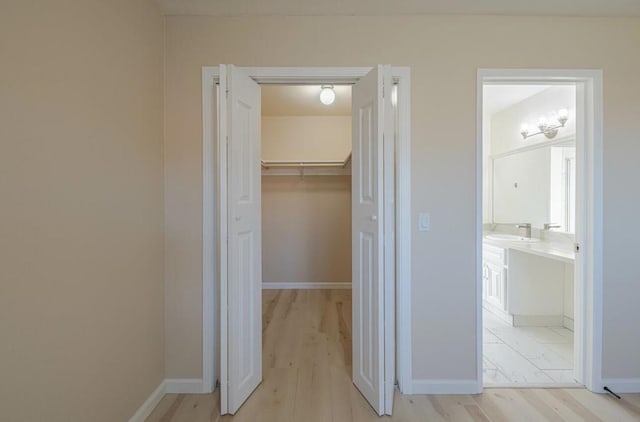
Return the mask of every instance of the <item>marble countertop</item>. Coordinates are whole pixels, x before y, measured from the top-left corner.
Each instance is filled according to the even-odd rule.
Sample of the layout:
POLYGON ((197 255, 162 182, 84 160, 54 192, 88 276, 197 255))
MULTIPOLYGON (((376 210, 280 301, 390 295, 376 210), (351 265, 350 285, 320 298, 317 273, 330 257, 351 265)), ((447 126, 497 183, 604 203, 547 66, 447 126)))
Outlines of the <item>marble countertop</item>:
POLYGON ((487 244, 507 249, 511 249, 540 256, 543 257, 558 260, 570 264, 574 264, 575 260, 575 254, 570 245, 543 239, 537 242, 524 242, 501 240, 487 239, 486 235, 491 233, 484 233, 483 242, 487 244))

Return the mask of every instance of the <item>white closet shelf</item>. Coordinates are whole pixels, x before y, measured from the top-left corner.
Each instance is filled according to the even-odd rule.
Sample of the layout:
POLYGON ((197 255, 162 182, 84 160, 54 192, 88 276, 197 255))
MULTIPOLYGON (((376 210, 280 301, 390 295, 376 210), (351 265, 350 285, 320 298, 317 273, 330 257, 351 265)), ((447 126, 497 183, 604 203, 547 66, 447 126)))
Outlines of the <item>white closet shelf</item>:
POLYGON ((277 160, 262 160, 261 163, 263 175, 299 175, 302 177, 306 175, 346 175, 350 174, 351 153, 343 160, 277 160))

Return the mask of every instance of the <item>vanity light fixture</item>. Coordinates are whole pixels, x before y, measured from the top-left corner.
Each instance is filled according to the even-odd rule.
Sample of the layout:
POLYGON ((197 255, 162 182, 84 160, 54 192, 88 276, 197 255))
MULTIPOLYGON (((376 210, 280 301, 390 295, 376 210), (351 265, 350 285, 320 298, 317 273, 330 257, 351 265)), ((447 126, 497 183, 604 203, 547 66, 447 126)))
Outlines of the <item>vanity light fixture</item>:
POLYGON ((565 107, 557 111, 557 113, 554 113, 551 119, 549 119, 544 115, 540 117, 537 123, 538 132, 533 133, 529 133, 529 128, 525 122, 521 127, 520 133, 524 139, 541 134, 544 134, 548 139, 552 139, 557 135, 559 128, 563 128, 568 120, 568 111, 565 107))
POLYGON ((322 87, 320 93, 320 100, 322 104, 327 105, 332 105, 335 100, 336 96, 333 85, 322 85, 322 87))

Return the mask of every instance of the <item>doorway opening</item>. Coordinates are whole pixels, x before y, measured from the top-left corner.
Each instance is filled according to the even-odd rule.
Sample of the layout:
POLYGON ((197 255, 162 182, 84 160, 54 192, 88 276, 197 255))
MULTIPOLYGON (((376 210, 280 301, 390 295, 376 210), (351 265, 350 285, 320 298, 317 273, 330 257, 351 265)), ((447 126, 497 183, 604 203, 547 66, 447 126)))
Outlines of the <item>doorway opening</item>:
POLYGON ((262 161, 262 354, 263 382, 243 407, 251 407, 256 400, 263 404, 261 397, 272 397, 273 391, 281 391, 282 399, 291 401, 293 420, 301 420, 311 412, 330 418, 350 418, 342 410, 351 408, 352 400, 358 400, 368 406, 352 385, 352 258, 352 177, 351 173, 352 127, 351 85, 332 85, 324 87, 334 93, 333 103, 326 105, 321 102, 322 85, 261 85, 262 93, 262 161))
POLYGON ((335 96, 332 104, 325 105, 319 100, 323 85, 262 85, 261 127, 262 131, 262 263, 263 289, 351 289, 351 135, 351 85, 330 85, 335 96))
POLYGON ((576 87, 575 83, 550 85, 534 84, 484 84, 483 91, 483 256, 483 382, 485 386, 530 385, 568 386, 580 385, 574 373, 575 326, 574 295, 575 274, 576 147, 583 142, 576 136, 576 87))
MULTIPOLYGON (((262 198, 261 179, 280 178, 278 190, 300 176, 307 182, 319 171, 346 171, 349 163, 357 177, 353 184, 352 238, 361 240, 352 244, 353 265, 354 317, 353 382, 378 414, 391 412, 394 380, 402 386, 410 381, 409 323, 398 329, 398 372, 395 371, 395 303, 408 301, 409 266, 408 167, 398 167, 397 162, 408 162, 408 94, 408 71, 381 65, 374 69, 298 68, 237 68, 229 65, 203 69, 205 188, 204 254, 216 257, 217 265, 204 264, 203 377, 207 388, 219 379, 221 386, 221 408, 223 413, 235 413, 262 380, 261 320, 263 255, 261 202, 262 198), (309 160, 297 158, 262 157, 260 139, 260 89, 270 90, 269 84, 286 85, 351 84, 360 96, 354 92, 353 139, 354 157, 351 161, 343 158, 341 168, 334 168, 334 159, 309 160), (398 119, 391 106, 392 76, 398 82, 398 119), (396 120, 400 122, 395 137, 393 126, 396 120), (211 312, 217 302, 221 313, 211 312), (216 279, 220 280, 220 291, 216 287, 216 279)), ((266 289, 265 321, 269 319, 269 306, 276 312, 277 305, 266 289)), ((398 325, 409 319, 410 308, 404 305, 397 317, 398 325)), ((292 287, 296 281, 272 281, 272 287, 292 287)))
POLYGON ((480 387, 558 387, 584 386, 596 392, 601 388, 599 358, 601 351, 601 212, 601 74, 596 71, 533 71, 481 70, 478 74, 478 324, 478 376, 480 387))

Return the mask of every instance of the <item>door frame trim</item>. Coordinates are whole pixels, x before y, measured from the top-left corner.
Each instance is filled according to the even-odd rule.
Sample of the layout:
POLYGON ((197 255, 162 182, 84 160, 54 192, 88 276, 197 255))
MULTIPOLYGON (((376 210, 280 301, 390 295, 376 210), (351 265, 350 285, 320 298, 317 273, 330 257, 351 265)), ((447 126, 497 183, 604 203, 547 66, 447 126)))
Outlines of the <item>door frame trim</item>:
POLYGON ((482 285, 483 191, 483 86, 486 82, 499 83, 522 83, 543 84, 576 83, 579 98, 576 105, 579 110, 583 103, 583 123, 576 127, 577 134, 583 133, 582 194, 582 232, 576 232, 576 242, 581 245, 581 259, 577 261, 576 274, 582 271, 582 286, 574 285, 575 311, 581 321, 576 320, 576 344, 582 344, 581 350, 573 352, 577 358, 575 371, 583 384, 591 391, 603 393, 602 367, 603 275, 603 74, 601 70, 549 69, 477 69, 476 184, 476 271, 477 393, 483 392, 483 354, 482 285))
MULTIPOLYGON (((202 70, 202 146, 203 158, 202 283, 202 393, 212 392, 220 375, 218 364, 220 357, 219 333, 220 325, 216 310, 222 305, 216 287, 219 280, 217 274, 219 267, 217 261, 218 212, 219 204, 217 193, 218 177, 218 127, 214 121, 217 101, 216 86, 220 80, 220 66, 204 66, 202 70)), ((397 104, 398 108, 398 141, 396 145, 396 240, 396 328, 397 362, 396 375, 400 391, 405 394, 412 394, 412 355, 411 266, 411 152, 410 67, 392 67, 394 82, 398 84, 397 104)), ((241 67, 259 84, 285 84, 354 83, 370 71, 373 67, 241 67)))

